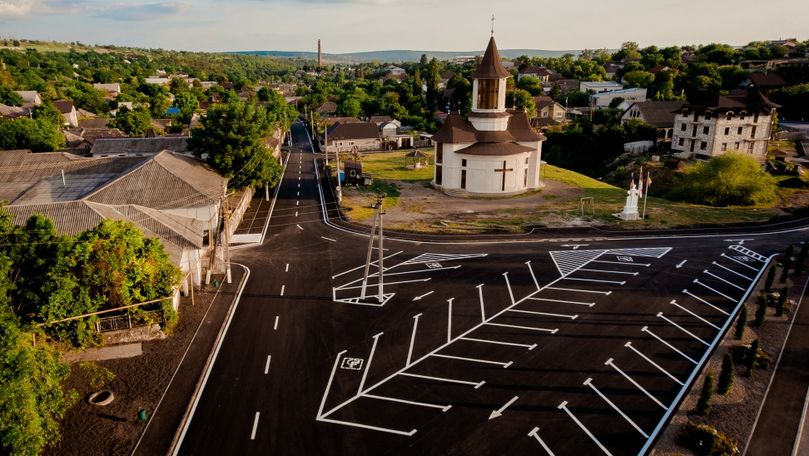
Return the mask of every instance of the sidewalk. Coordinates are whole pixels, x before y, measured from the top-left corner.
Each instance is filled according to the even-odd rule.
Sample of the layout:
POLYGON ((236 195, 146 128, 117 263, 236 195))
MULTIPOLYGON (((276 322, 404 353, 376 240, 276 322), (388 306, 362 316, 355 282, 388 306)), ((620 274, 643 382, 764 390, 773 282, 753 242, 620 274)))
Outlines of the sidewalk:
MULTIPOLYGON (((795 288, 804 291, 797 299, 799 307, 781 358, 763 405, 755 428, 745 454, 752 456, 788 456, 793 454, 793 446, 800 431, 799 427, 809 384, 809 364, 807 360, 809 352, 809 305, 805 301, 806 284, 799 283, 795 288)), ((802 442, 804 453, 808 450, 806 442, 802 442)), ((802 434, 806 434, 805 428, 802 434)))

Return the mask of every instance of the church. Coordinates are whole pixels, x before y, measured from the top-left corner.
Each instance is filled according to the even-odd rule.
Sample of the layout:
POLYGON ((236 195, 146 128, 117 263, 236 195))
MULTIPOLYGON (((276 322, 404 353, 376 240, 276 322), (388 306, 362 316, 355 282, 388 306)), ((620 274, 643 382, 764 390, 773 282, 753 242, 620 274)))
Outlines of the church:
POLYGON ((434 135, 435 157, 433 186, 451 195, 464 196, 507 196, 541 188, 540 176, 541 148, 545 137, 532 129, 526 111, 506 110, 506 86, 510 73, 503 67, 498 49, 492 35, 484 55, 472 77, 472 109, 467 120, 459 113, 450 113, 439 131, 434 135))

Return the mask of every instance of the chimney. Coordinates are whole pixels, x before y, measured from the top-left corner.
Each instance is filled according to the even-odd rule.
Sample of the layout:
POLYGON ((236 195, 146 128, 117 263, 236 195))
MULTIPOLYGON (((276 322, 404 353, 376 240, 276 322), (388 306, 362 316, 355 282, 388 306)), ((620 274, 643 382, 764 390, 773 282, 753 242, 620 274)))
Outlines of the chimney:
POLYGON ((318 69, 322 68, 322 56, 321 45, 321 41, 322 40, 318 39, 318 48, 317 65, 318 69))

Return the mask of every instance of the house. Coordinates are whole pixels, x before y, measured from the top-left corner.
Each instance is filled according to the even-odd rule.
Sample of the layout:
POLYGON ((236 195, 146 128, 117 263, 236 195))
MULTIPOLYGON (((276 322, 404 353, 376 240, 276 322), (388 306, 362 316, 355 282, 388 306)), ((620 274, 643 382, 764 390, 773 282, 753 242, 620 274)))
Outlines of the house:
POLYGON ((20 117, 31 117, 31 108, 26 108, 14 106, 10 106, 2 104, 0 104, 0 116, 5 118, 14 119, 20 117))
MULTIPOLYGON (((130 221, 147 236, 161 240, 170 258, 190 277, 193 284, 200 285, 205 257, 208 253, 207 233, 219 229, 218 216, 222 193, 228 181, 199 160, 166 151, 146 157, 83 157, 66 153, 41 153, 33 154, 28 151, 0 151, 0 199, 9 202, 4 208, 12 214, 14 224, 22 225, 32 214, 42 214, 52 219, 59 233, 73 235, 92 228, 105 219, 130 221)), ((234 227, 239 224, 237 219, 232 221, 234 227)))
POLYGON ((506 110, 507 79, 512 75, 502 66, 494 36, 492 36, 483 57, 472 74, 472 109, 467 120, 458 113, 451 113, 433 138, 435 145, 433 186, 451 195, 476 195, 499 196, 518 194, 540 187, 541 144, 546 138, 532 129, 525 111, 506 110))
POLYGON ((345 174, 344 177, 344 185, 363 185, 364 181, 362 167, 362 162, 353 160, 344 160, 343 165, 345 174))
POLYGON ((566 108, 548 96, 538 96, 533 98, 536 106, 537 116, 533 119, 532 123, 534 127, 546 127, 560 125, 566 121, 566 108))
POLYGON ((625 65, 616 63, 605 63, 603 66, 605 70, 607 79, 614 79, 619 71, 623 69, 625 65))
POLYGON ((326 153, 343 152, 355 152, 377 150, 381 150, 381 141, 379 129, 376 124, 370 122, 342 123, 338 122, 327 129, 327 136, 326 153))
POLYGON ((63 115, 64 119, 64 126, 77 127, 79 122, 78 117, 78 113, 72 101, 66 100, 60 100, 53 103, 57 110, 63 115))
POLYGON ((542 83, 546 83, 550 81, 551 76, 556 74, 555 72, 547 68, 543 67, 539 67, 533 66, 520 71, 517 76, 517 82, 521 81, 524 77, 531 77, 537 79, 542 83))
POLYGON ((93 86, 95 89, 105 94, 105 98, 110 100, 116 98, 121 92, 121 87, 119 83, 94 83, 93 86))
POLYGON ((596 93, 608 92, 618 90, 623 90, 623 84, 613 81, 581 81, 579 86, 579 90, 583 92, 596 93))
POLYGON ((42 104, 42 100, 40 96, 37 91, 14 91, 22 98, 23 102, 22 107, 29 107, 38 106, 42 104))
POLYGON ((336 114, 337 110, 337 106, 335 102, 331 101, 326 101, 315 110, 323 116, 332 116, 336 114))
MULTIPOLYGON (((553 82, 552 87, 558 87, 560 92, 564 95, 568 94, 571 92, 578 91, 580 87, 581 81, 577 79, 566 79, 562 78, 553 82)), ((547 89, 550 91, 551 87, 547 89)))
POLYGON ((394 77, 398 77, 405 76, 406 74, 406 70, 397 66, 389 65, 391 66, 386 67, 385 70, 386 75, 394 77))
POLYGON ((657 143, 664 143, 671 142, 672 138, 675 121, 675 112, 681 109, 685 103, 682 101, 645 101, 632 103, 629 107, 623 114, 621 118, 621 123, 624 124, 631 120, 639 120, 657 129, 657 143))
POLYGON ((401 122, 397 120, 391 120, 382 124, 378 124, 380 129, 382 139, 385 139, 395 137, 398 133, 400 127, 401 129, 401 122))
POLYGON ((381 116, 377 115, 375 116, 371 116, 368 121, 372 123, 374 123, 381 127, 382 125, 387 123, 393 121, 393 118, 389 116, 381 116))
POLYGON ((323 121, 326 127, 330 127, 337 123, 359 123, 363 121, 355 117, 343 116, 335 116, 333 117, 326 117, 323 121))
POLYGON ((723 154, 728 151, 740 151, 750 155, 762 162, 766 160, 773 119, 778 105, 772 102, 757 90, 752 90, 745 96, 719 96, 701 104, 685 104, 676 113, 671 149, 677 157, 706 159, 723 154))
POLYGON ((755 71, 744 81, 740 84, 740 88, 747 90, 755 88, 764 93, 769 94, 773 91, 784 87, 786 84, 785 80, 779 75, 773 72, 755 71))
POLYGON ((407 148, 413 147, 414 143, 414 136, 403 131, 401 122, 397 120, 393 120, 391 121, 380 125, 380 133, 383 143, 383 148, 389 150, 407 148))
POLYGON ((646 101, 647 92, 647 88, 631 88, 627 89, 615 90, 596 93, 590 95, 591 105, 596 108, 608 108, 612 104, 614 100, 619 99, 626 103, 646 101))
POLYGON ((119 138, 101 138, 96 140, 90 152, 92 156, 98 157, 119 156, 145 156, 154 155, 166 150, 179 154, 187 155, 191 153, 188 148, 188 136, 158 136, 146 138, 133 138, 129 137, 119 138))

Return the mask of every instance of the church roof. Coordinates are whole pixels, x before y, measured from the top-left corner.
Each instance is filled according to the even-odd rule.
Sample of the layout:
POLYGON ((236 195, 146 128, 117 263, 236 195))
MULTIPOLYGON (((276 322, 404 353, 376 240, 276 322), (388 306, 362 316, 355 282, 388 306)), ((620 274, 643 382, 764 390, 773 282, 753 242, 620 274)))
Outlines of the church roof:
POLYGON ((458 113, 450 113, 447 117, 438 132, 434 135, 433 140, 440 143, 449 143, 453 144, 464 143, 472 143, 477 141, 475 128, 458 113))
POLYGON ((529 142, 544 141, 546 138, 541 134, 536 132, 531 126, 526 112, 521 110, 509 110, 511 117, 508 124, 508 131, 517 142, 529 142))
POLYGON ((478 142, 466 148, 456 151, 457 154, 461 154, 483 156, 506 156, 537 151, 534 148, 523 146, 513 142, 501 143, 496 143, 478 142))
POLYGON ((495 42, 494 36, 492 36, 482 59, 476 70, 472 75, 472 79, 500 79, 509 77, 510 73, 504 68, 501 62, 501 58, 495 42))

